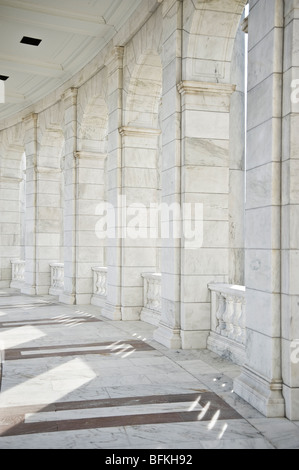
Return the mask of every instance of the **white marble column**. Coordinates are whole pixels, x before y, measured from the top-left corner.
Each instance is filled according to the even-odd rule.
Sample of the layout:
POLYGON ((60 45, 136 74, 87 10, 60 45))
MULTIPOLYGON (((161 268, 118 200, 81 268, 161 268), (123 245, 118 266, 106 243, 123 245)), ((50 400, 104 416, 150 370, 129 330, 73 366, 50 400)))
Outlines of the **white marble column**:
POLYGON ((93 293, 93 274, 92 267, 99 266, 104 266, 104 252, 106 240, 98 237, 96 232, 96 228, 98 220, 97 209, 98 205, 104 202, 105 180, 105 175, 104 168, 107 155, 88 151, 83 151, 75 153, 76 161, 76 197, 77 217, 76 230, 76 304, 89 304, 93 293))
POLYGON ((285 31, 284 54, 284 76, 283 121, 282 175, 282 300, 282 361, 283 393, 286 404, 286 416, 293 420, 299 420, 299 327, 298 316, 299 294, 298 274, 299 266, 299 238, 298 234, 299 222, 299 152, 299 71, 298 67, 299 61, 298 47, 299 35, 299 3, 293 0, 285 3, 285 31))
POLYGON ((249 32, 248 125, 247 176, 246 231, 246 284, 247 292, 246 315, 246 362, 242 374, 235 382, 234 391, 268 417, 284 416, 285 412, 284 400, 282 394, 281 345, 281 191, 282 108, 282 84, 283 32, 284 20, 283 9, 285 1, 279 0, 268 2, 266 8, 264 0, 250 1, 249 32))
POLYGON ((21 255, 21 247, 20 206, 20 186, 22 179, 17 177, 9 176, 3 170, 0 179, 0 248, 1 252, 0 265, 0 287, 9 287, 12 278, 11 259, 19 259, 21 255))
POLYGON ((111 206, 115 208, 115 236, 108 235, 106 248, 108 273, 107 274, 107 299, 105 307, 102 311, 103 315, 113 320, 121 320, 122 316, 121 311, 121 271, 122 261, 121 254, 122 248, 121 231, 121 227, 118 215, 118 209, 119 199, 122 193, 122 138, 118 130, 122 127, 122 120, 123 100, 122 96, 123 90, 123 59, 124 51, 123 47, 115 47, 111 52, 106 62, 108 73, 108 142, 107 177, 108 182, 107 195, 107 201, 111 206))
MULTIPOLYGON (((164 0, 162 4, 163 24, 162 64, 163 68, 162 127, 162 189, 161 193, 162 203, 169 205, 181 203, 181 134, 180 129, 181 123, 180 96, 177 86, 182 80, 182 30, 183 2, 175 0, 164 0)), ((176 349, 181 347, 180 298, 181 242, 179 238, 170 237, 161 240, 162 247, 161 260, 162 284, 161 289, 162 303, 160 324, 154 335, 155 339, 167 347, 176 349)), ((171 219, 170 234, 177 226, 178 220, 172 217, 171 219)))
POLYGON ((60 190, 61 188, 61 169, 37 166, 36 171, 36 258, 36 295, 47 295, 51 284, 51 276, 49 263, 54 260, 60 261, 61 244, 64 242, 61 239, 61 223, 62 219, 61 196, 60 190))
POLYGON ((159 204, 158 191, 159 176, 157 167, 159 148, 159 138, 161 133, 159 129, 135 127, 122 127, 120 131, 122 138, 122 194, 123 198, 122 223, 123 234, 122 232, 121 301, 122 320, 139 320, 143 304, 143 282, 142 273, 149 272, 156 272, 157 266, 157 256, 159 231, 153 232, 155 228, 155 220, 151 221, 149 208, 151 204, 159 204))
POLYGON ((237 86, 231 97, 230 106, 229 158, 230 177, 229 188, 229 244, 230 248, 229 271, 229 284, 240 285, 244 286, 245 278, 245 183, 246 177, 245 168, 246 164, 245 157, 246 138, 245 131, 245 47, 246 35, 242 29, 243 18, 242 17, 236 37, 232 56, 231 69, 231 83, 237 86))
POLYGON ((25 133, 26 172, 26 231, 25 235, 26 255, 25 280, 25 284, 21 292, 30 295, 36 295, 37 275, 37 264, 36 266, 37 258, 36 231, 37 229, 37 175, 36 171, 37 167, 37 130, 38 114, 30 114, 24 119, 25 133))
POLYGON ((65 152, 64 175, 65 188, 64 193, 65 200, 64 211, 64 292, 60 297, 60 302, 68 304, 76 304, 76 261, 76 251, 77 237, 76 228, 78 210, 76 192, 77 184, 76 160, 75 155, 77 148, 77 98, 78 90, 75 88, 70 88, 62 97, 65 108, 64 124, 65 140, 65 152))
POLYGON ((229 267, 229 223, 228 216, 229 188, 229 138, 230 104, 231 96, 235 89, 234 85, 189 81, 184 81, 178 86, 182 99, 182 189, 183 223, 191 216, 193 223, 197 224, 197 232, 193 239, 188 240, 185 233, 182 239, 181 272, 181 329, 182 345, 184 349, 201 348, 206 348, 208 336, 210 332, 210 295, 207 285, 212 282, 219 282, 224 283, 228 281, 229 267))

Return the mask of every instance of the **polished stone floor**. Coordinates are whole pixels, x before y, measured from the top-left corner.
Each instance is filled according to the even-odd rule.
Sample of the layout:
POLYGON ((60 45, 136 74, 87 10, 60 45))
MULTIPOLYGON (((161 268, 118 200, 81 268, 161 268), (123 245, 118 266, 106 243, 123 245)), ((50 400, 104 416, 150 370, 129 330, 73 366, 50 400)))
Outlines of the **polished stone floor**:
POLYGON ((0 289, 0 346, 3 355, 0 401, 0 449, 238 449, 277 449, 299 448, 299 422, 291 422, 286 419, 266 419, 233 393, 233 380, 239 373, 239 368, 208 351, 194 351, 168 350, 153 340, 153 326, 140 322, 112 322, 100 316, 97 306, 61 306, 54 297, 28 297, 10 289, 0 289))

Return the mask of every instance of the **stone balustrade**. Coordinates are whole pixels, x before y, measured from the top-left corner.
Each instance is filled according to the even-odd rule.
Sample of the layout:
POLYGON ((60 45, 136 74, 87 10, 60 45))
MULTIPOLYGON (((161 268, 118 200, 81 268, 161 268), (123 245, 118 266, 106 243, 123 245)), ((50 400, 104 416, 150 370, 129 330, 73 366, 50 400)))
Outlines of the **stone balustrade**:
POLYGON ((245 360, 246 326, 246 289, 242 286, 236 286, 225 284, 209 284, 209 288, 211 292, 211 332, 208 341, 208 348, 223 357, 230 359, 238 365, 243 365, 245 360))
POLYGON ((107 295, 107 280, 108 268, 106 267, 94 267, 92 268, 93 274, 93 295, 91 300, 91 304, 103 307, 105 306, 107 295))
POLYGON ((161 315, 161 277, 162 277, 160 273, 143 273, 142 276, 144 280, 144 306, 141 312, 141 320, 156 326, 158 326, 160 321, 161 315))
POLYGON ((52 295, 58 296, 62 294, 64 290, 64 264, 62 263, 50 263, 51 273, 51 286, 49 290, 49 294, 52 295))
POLYGON ((11 259, 12 271, 12 280, 10 286, 12 288, 21 289, 25 282, 25 260, 14 259, 12 261, 11 259))

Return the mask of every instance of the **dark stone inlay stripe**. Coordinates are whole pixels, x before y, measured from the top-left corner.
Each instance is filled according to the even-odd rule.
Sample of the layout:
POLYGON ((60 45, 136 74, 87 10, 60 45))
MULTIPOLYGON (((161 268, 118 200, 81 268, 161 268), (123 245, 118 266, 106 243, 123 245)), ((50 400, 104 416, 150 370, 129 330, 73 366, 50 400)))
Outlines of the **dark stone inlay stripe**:
POLYGON ((101 322, 103 321, 95 317, 66 317, 59 319, 60 318, 46 319, 37 319, 31 320, 33 319, 14 321, 8 321, 0 322, 0 329, 5 329, 22 327, 27 325, 30 326, 38 326, 61 325, 67 325, 76 321, 81 323, 96 322, 101 322))
POLYGON ((128 352, 134 349, 137 351, 151 351, 155 349, 143 341, 131 340, 123 340, 120 344, 108 342, 102 343, 76 344, 38 347, 14 349, 9 349, 5 350, 5 360, 7 361, 11 360, 30 359, 34 359, 48 357, 57 357, 95 354, 102 355, 109 355, 121 351, 121 344, 131 345, 125 350, 128 352), (99 350, 95 349, 85 350, 74 350, 77 348, 91 348, 104 347, 108 349, 99 350), (37 353, 42 350, 42 351, 47 350, 50 352, 39 354, 37 353), (32 354, 27 354, 23 355, 21 354, 28 351, 33 352, 32 354), (70 347, 74 351, 63 351, 63 349, 69 349, 70 347))
POLYGON ((139 405, 166 403, 176 403, 185 402, 190 400, 190 404, 199 398, 199 394, 189 394, 122 398, 118 399, 109 399, 74 402, 55 403, 48 406, 14 407, 0 410, 0 436, 11 436, 40 433, 116 427, 153 424, 187 423, 188 422, 209 421, 214 417, 216 412, 221 411, 217 420, 225 420, 242 419, 242 417, 223 400, 213 392, 207 392, 203 391, 200 395, 200 405, 204 408, 210 401, 210 406, 206 413, 199 419, 200 411, 180 412, 153 413, 138 415, 133 415, 93 418, 83 418, 67 420, 60 420, 48 422, 25 423, 25 414, 36 412, 48 412, 68 410, 112 407, 119 406, 129 407, 139 405))

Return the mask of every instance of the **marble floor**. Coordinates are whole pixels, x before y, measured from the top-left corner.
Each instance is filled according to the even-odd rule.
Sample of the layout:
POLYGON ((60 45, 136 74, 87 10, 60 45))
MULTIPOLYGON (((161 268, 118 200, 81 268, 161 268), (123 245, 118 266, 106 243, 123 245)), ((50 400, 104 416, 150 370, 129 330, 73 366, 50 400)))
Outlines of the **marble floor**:
POLYGON ((208 351, 193 351, 169 350, 153 341, 153 326, 140 322, 112 322, 100 316, 98 308, 93 306, 68 306, 59 304, 54 297, 28 297, 10 289, 0 289, 0 348, 2 352, 0 407, 0 449, 282 449, 299 449, 299 422, 291 422, 286 419, 267 419, 233 393, 233 379, 241 372, 237 366, 208 351))

